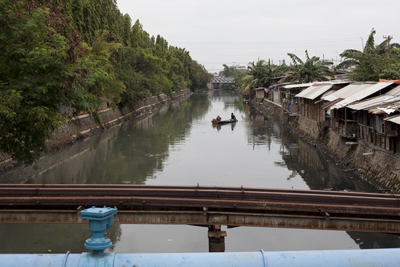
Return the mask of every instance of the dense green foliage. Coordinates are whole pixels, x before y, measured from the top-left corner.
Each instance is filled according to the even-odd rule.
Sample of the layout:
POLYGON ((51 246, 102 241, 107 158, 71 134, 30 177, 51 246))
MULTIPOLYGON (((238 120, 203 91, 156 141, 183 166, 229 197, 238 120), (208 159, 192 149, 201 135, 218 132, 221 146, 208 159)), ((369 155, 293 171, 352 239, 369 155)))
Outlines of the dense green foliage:
POLYGON ((334 64, 331 62, 322 62, 319 57, 314 56, 310 58, 308 53, 309 52, 305 51, 306 57, 306 61, 304 62, 298 57, 292 53, 288 53, 288 56, 292 59, 293 66, 287 67, 286 70, 292 72, 284 78, 282 82, 303 83, 308 83, 314 81, 325 81, 329 80, 328 77, 334 77, 333 73, 328 66, 334 64))
POLYGON ((184 49, 169 46, 166 40, 159 36, 150 36, 138 21, 132 26, 130 15, 122 15, 118 9, 115 0, 84 1, 70 0, 0 0, 0 87, 0 150, 7 153, 17 160, 30 164, 46 149, 45 141, 58 126, 66 122, 66 114, 62 113, 60 108, 67 108, 77 113, 82 111, 91 113, 106 101, 114 106, 134 104, 138 99, 161 93, 169 93, 186 88, 196 89, 200 87, 205 87, 210 78, 204 68, 191 59, 189 52, 184 49))
POLYGON ((388 41, 387 39, 378 45, 375 45, 374 35, 376 32, 372 30, 362 52, 360 51, 352 49, 345 50, 341 55, 345 60, 336 67, 336 70, 347 71, 350 73, 349 78, 358 81, 377 81, 381 78, 392 79, 398 79, 400 75, 398 75, 400 60, 400 45, 396 43, 393 43, 388 46, 388 41), (388 58, 388 48, 390 49, 390 58, 388 58))
POLYGON ((10 154, 16 159, 23 160, 28 163, 32 163, 46 148, 44 144, 46 138, 61 124, 65 122, 65 117, 59 110, 60 106, 70 107, 76 110, 92 111, 107 97, 107 88, 112 82, 112 73, 107 72, 101 59, 90 52, 85 44, 81 43, 81 38, 75 30, 69 36, 64 36, 56 32, 57 28, 64 29, 60 8, 52 12, 47 5, 15 1, 15 2, 1 0, 0 5, 0 45, 2 53, 0 53, 0 150, 10 154))
POLYGON ((400 80, 400 61, 398 61, 394 63, 389 63, 381 72, 379 76, 381 77, 379 78, 390 80, 400 80))
POLYGON ((272 83, 272 78, 284 75, 283 74, 283 70, 285 69, 285 66, 274 67, 270 62, 271 61, 266 62, 265 60, 258 60, 257 63, 250 62, 248 68, 246 72, 246 76, 242 80, 241 88, 246 94, 251 88, 262 87, 269 87, 272 83))

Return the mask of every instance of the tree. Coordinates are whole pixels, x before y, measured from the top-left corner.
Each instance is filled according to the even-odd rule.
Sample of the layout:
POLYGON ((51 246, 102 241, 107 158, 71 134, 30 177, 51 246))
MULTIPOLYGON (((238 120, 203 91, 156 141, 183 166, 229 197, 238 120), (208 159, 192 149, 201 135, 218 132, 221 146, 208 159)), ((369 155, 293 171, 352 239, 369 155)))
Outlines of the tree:
POLYGON ((223 64, 224 70, 223 68, 222 74, 223 76, 228 77, 233 77, 236 70, 234 67, 229 67, 225 64, 223 64))
POLYGON ((283 78, 282 82, 292 82, 303 83, 303 82, 307 83, 315 81, 325 81, 330 80, 326 77, 333 77, 333 73, 328 66, 334 64, 331 62, 322 62, 319 57, 314 56, 310 58, 308 53, 306 49, 305 53, 306 55, 306 61, 304 62, 298 57, 294 54, 288 52, 288 55, 291 59, 293 63, 293 66, 286 66, 284 71, 291 71, 292 73, 283 78))
POLYGON ((349 70, 351 79, 359 81, 377 81, 384 69, 387 77, 390 72, 389 65, 394 64, 400 60, 400 45, 397 43, 390 44, 391 54, 390 52, 391 58, 387 59, 388 40, 385 40, 378 45, 375 45, 374 34, 377 32, 373 29, 370 34, 362 51, 351 49, 345 50, 341 55, 345 60, 336 67, 335 70, 345 71, 349 70))
POLYGON ((380 78, 390 80, 400 80, 400 61, 396 61, 398 62, 388 64, 387 67, 383 68, 381 72, 380 73, 380 78))
POLYGON ((209 83, 211 78, 211 76, 202 65, 199 64, 195 61, 193 61, 190 70, 190 79, 192 83, 190 89, 193 91, 197 89, 203 89, 207 88, 207 83, 209 83))
POLYGON ((242 79, 246 76, 244 71, 239 70, 233 67, 229 67, 225 64, 223 64, 224 70, 222 71, 222 75, 224 75, 226 77, 233 77, 234 79, 235 84, 239 86, 242 84, 242 79))
POLYGON ((271 64, 269 59, 268 63, 264 60, 258 60, 257 63, 250 62, 246 72, 246 76, 242 80, 241 90, 243 90, 246 94, 251 88, 262 87, 269 87, 272 83, 272 78, 278 77, 283 75, 283 67, 275 67, 271 64))
POLYGON ((90 58, 89 48, 81 40, 80 35, 75 31, 66 37, 58 33, 56 29, 66 29, 62 8, 57 6, 53 7, 47 2, 1 0, 0 5, 0 46, 2 53, 0 53, 0 150, 7 153, 14 159, 30 164, 47 150, 45 141, 58 126, 66 122, 66 116, 59 111, 61 106, 70 107, 76 110, 93 111, 105 97, 103 84, 109 83, 113 78, 99 66, 99 62, 90 58))
MULTIPOLYGON (((122 15, 118 9, 116 0, 98 0, 94 1, 88 0, 82 0, 78 1, 74 0, 51 0, 52 4, 56 6, 62 6, 65 10, 65 17, 66 23, 70 26, 69 29, 76 30, 79 32, 83 40, 89 44, 91 44, 95 36, 96 31, 103 30, 109 31, 110 33, 107 40, 109 42, 124 43, 128 43, 127 39, 126 24, 130 19, 128 15, 122 15)), ((40 2, 49 1, 47 0, 37 0, 40 2)), ((65 35, 70 33, 68 31, 65 35)))

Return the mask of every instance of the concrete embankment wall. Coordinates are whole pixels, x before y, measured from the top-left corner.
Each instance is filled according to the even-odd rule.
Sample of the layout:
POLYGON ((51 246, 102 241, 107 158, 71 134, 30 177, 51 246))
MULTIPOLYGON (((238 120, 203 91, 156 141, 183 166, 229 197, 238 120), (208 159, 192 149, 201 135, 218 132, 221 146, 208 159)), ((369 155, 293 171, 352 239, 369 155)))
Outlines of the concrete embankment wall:
MULTIPOLYGON (((67 123, 61 126, 57 131, 53 133, 50 139, 46 143, 50 150, 56 150, 74 143, 78 140, 86 137, 92 135, 102 132, 104 128, 109 128, 113 126, 146 113, 159 106, 167 102, 171 102, 175 99, 190 96, 192 93, 189 88, 177 93, 173 92, 170 96, 163 94, 138 101, 135 105, 127 107, 114 109, 110 108, 105 109, 98 112, 100 123, 93 117, 88 114, 77 116, 73 118, 67 123)), ((7 170, 11 169, 19 163, 13 161, 7 154, 0 152, 0 173, 7 170)))
POLYGON ((296 114, 292 114, 282 109, 280 105, 265 99, 261 104, 253 102, 250 103, 266 115, 272 115, 279 118, 287 127, 309 143, 317 147, 324 153, 336 161, 336 163, 342 165, 345 170, 354 172, 361 179, 369 183, 379 190, 392 190, 398 194, 400 191, 400 153, 394 154, 381 148, 365 142, 362 140, 358 140, 357 144, 345 144, 350 141, 345 139, 335 132, 329 129, 324 132, 320 132, 317 123, 302 116, 296 114))

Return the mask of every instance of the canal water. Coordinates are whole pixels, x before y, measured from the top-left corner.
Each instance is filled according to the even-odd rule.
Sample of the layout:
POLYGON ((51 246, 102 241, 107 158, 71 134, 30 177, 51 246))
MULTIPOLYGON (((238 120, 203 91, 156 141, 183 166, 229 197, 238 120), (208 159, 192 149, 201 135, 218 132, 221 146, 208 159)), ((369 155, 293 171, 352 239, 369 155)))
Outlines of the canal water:
MULTIPOLYGON (((270 115, 266 117, 244 103, 232 91, 213 91, 205 94, 194 94, 190 98, 162 106, 135 119, 107 130, 99 136, 94 136, 56 153, 55 152, 39 160, 40 170, 22 167, 0 175, 0 183, 128 184, 167 185, 193 185, 240 186, 249 187, 374 192, 373 188, 343 170, 327 157, 292 134, 270 115), (236 115, 238 123, 213 126, 210 121, 218 115, 228 120, 232 112, 236 115)), ((385 248, 400 247, 400 242, 396 235, 374 233, 246 227, 226 229, 226 251, 278 251, 385 248)), ((197 252, 208 252, 207 227, 159 225, 115 225, 105 233, 113 243, 112 251, 120 253, 197 252)), ((85 240, 91 236, 88 225, 72 224, 0 224, 0 253, 58 253, 87 251, 84 247, 85 240)))

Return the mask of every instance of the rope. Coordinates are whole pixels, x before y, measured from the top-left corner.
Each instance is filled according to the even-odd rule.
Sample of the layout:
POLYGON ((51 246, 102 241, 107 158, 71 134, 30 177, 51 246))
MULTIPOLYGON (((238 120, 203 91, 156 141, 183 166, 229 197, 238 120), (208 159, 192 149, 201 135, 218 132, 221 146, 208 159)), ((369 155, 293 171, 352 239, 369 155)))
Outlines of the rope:
POLYGON ((70 251, 68 251, 65 256, 64 260, 63 267, 66 267, 68 256, 71 254, 70 251))
POLYGON ((260 251, 262 255, 263 261, 263 266, 266 267, 267 267, 267 264, 264 252, 265 251, 261 250, 260 251))

